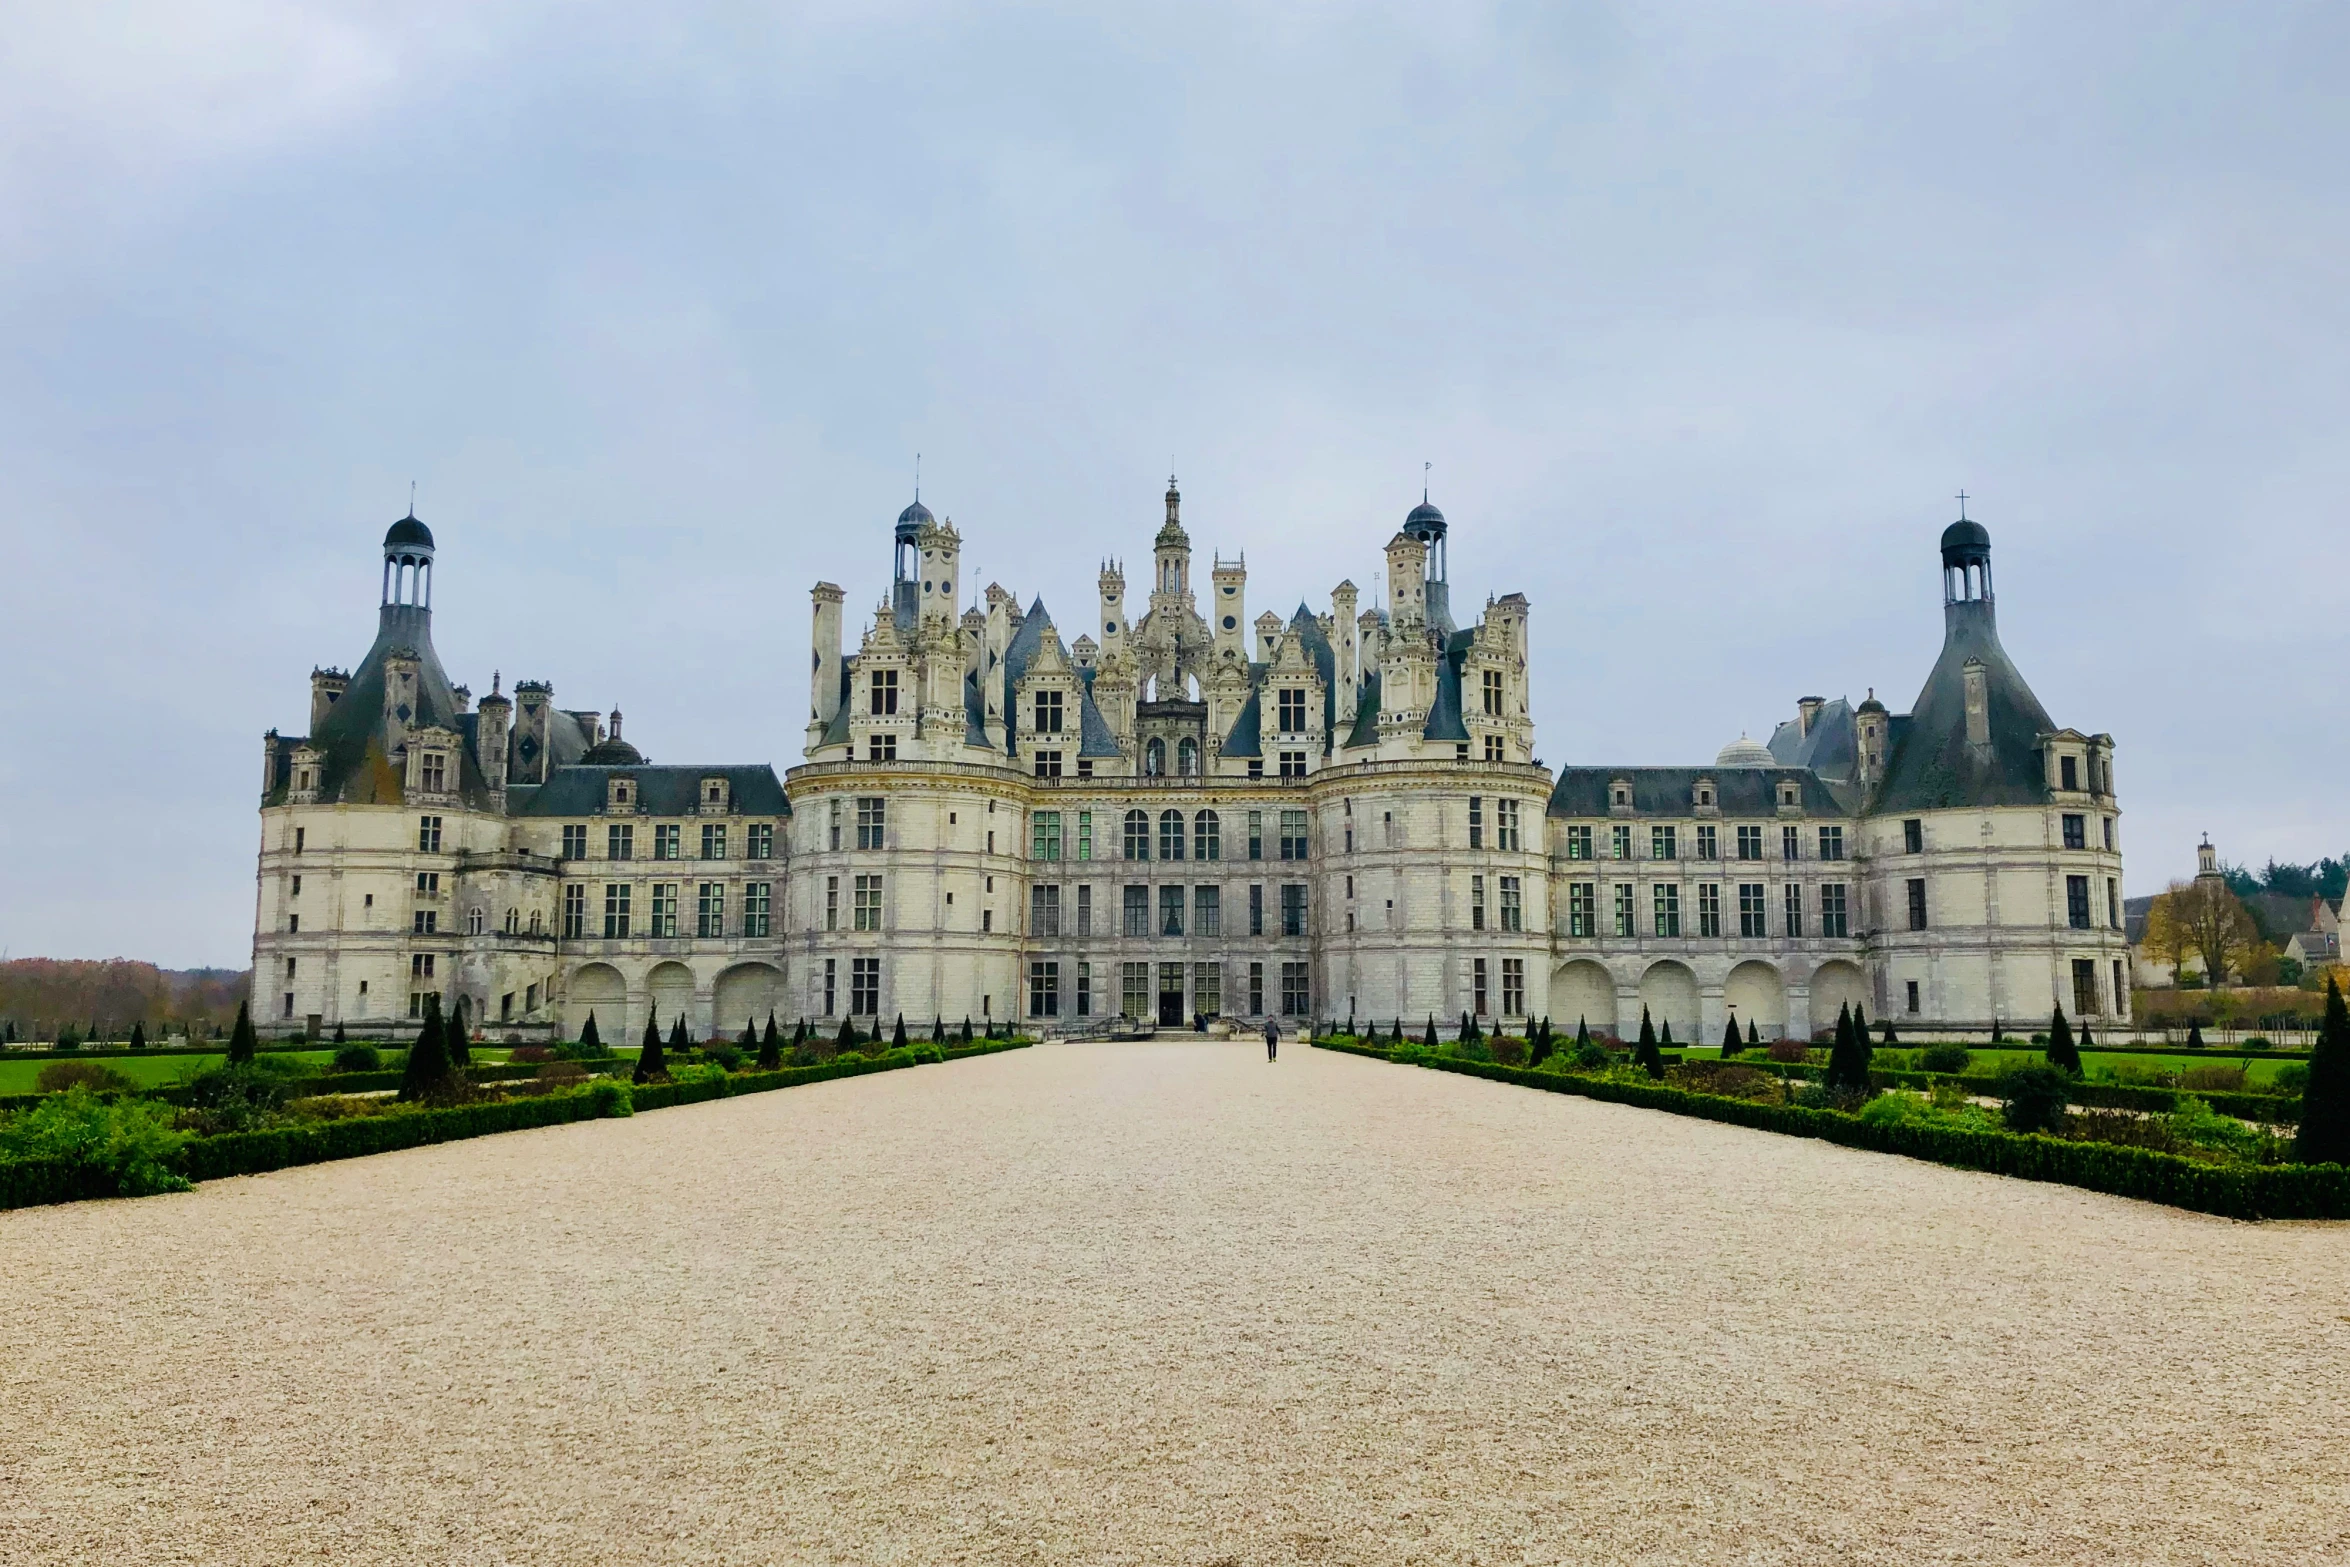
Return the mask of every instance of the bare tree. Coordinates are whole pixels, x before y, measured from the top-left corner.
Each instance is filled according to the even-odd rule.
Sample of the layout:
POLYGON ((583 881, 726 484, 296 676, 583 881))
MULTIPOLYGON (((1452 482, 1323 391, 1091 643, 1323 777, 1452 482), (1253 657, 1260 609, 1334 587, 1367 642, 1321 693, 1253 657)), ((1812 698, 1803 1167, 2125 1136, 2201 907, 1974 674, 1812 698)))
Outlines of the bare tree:
POLYGON ((2182 971, 2189 959, 2199 960, 2212 987, 2223 987, 2232 973, 2240 973, 2261 944, 2257 926, 2242 901, 2217 878, 2199 878, 2192 883, 2174 883, 2149 907, 2142 946, 2148 953, 2182 971))

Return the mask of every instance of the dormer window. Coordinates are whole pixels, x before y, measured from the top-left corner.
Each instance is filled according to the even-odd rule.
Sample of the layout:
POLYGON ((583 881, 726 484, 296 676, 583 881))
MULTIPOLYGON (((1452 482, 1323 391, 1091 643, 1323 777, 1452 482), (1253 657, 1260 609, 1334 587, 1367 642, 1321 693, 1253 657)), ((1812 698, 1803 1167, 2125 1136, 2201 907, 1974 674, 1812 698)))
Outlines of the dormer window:
POLYGON ((2073 792, 2079 790, 2079 761, 2074 755, 2064 755, 2059 758, 2060 786, 2064 791, 2073 792))
POLYGON ((1036 692, 1033 703, 1034 732, 1041 734, 1060 734, 1063 728, 1064 694, 1056 689, 1036 692))
POLYGON ((874 670, 870 677, 870 713, 874 716, 894 716, 898 710, 898 671, 894 669, 874 670))
POLYGON ((728 781, 720 776, 702 780, 701 799, 705 812, 718 813, 726 811, 731 803, 728 781))
POLYGON ((1780 799, 1781 806, 1792 807, 1798 805, 1799 793, 1797 785, 1791 783, 1782 785, 1780 799))
POLYGON ((446 792, 447 757, 441 752, 427 752, 422 755, 420 766, 421 787, 424 792, 431 793, 446 792))

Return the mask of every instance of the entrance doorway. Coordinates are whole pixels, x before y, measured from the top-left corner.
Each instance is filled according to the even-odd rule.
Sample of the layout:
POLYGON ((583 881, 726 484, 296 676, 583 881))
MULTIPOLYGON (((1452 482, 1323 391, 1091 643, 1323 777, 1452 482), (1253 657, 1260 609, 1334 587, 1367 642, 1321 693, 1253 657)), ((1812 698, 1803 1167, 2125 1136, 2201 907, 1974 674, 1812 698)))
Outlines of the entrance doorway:
POLYGON ((1186 1023, 1184 979, 1184 965, 1178 961, 1159 964, 1158 1025, 1165 1027, 1180 1027, 1186 1023))

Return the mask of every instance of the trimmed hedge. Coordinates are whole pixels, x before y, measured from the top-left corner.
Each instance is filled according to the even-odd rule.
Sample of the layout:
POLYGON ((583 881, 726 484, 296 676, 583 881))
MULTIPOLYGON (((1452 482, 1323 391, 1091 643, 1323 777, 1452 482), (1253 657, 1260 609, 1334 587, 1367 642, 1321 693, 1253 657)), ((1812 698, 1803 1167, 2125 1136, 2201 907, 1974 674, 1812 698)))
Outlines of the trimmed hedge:
MULTIPOLYGON (((1437 1057, 1414 1064, 1534 1088, 1647 1108, 2024 1179, 2058 1183, 2239 1219, 2350 1219, 2350 1169, 2340 1165, 2223 1168, 2148 1150, 2014 1134, 1901 1124, 1876 1124, 1833 1111, 1763 1104, 1690 1092, 1658 1084, 1628 1083, 1437 1057)), ((1317 1047, 1388 1060, 1386 1050, 1332 1042, 1317 1047)))
MULTIPOLYGON (((2083 1107, 2121 1109, 2151 1114, 2170 1114, 2184 1098, 2200 1098, 2215 1112, 2248 1121, 2274 1125, 2294 1125, 2299 1121, 2301 1097, 2241 1092, 2170 1089, 2152 1085, 2128 1085, 2075 1080, 2069 1096, 2073 1104, 2083 1107)), ((1995 1097, 1997 1077, 1980 1073, 1952 1074, 1872 1068, 1868 1076, 1873 1087, 1928 1089, 1938 1083, 1953 1083, 1971 1093, 1995 1097)), ((1799 1081, 1815 1081, 1824 1077, 1824 1068, 1810 1064, 1742 1060, 1729 1063, 1799 1081)))

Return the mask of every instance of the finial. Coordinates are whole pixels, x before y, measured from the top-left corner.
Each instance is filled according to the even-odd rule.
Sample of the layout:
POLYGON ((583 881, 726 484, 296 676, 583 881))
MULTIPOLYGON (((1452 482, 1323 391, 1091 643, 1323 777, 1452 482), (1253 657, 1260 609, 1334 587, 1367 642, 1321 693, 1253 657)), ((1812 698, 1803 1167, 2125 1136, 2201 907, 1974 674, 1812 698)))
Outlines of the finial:
POLYGON ((1956 497, 1960 504, 1961 512, 1960 521, 1967 520, 1965 507, 1968 496, 1962 489, 1956 497))
POLYGON ((914 500, 918 505, 920 493, 920 476, 921 454, 917 452, 915 458, 914 489, 914 500))
POLYGON ((416 482, 412 478, 411 485, 411 501, 408 510, 408 519, 414 520, 414 504, 416 488, 416 482))
POLYGON ((1429 499, 1428 482, 1428 475, 1432 467, 1432 462, 1424 461, 1423 466, 1424 483, 1423 488, 1423 504, 1427 504, 1429 499))
POLYGON ((493 687, 492 694, 496 695, 499 691, 501 675, 499 671, 493 670, 493 687))
POLYGON ((622 712, 616 705, 609 715, 610 719, 611 738, 615 740, 620 739, 622 723, 622 712))

